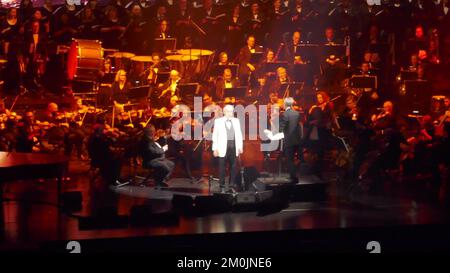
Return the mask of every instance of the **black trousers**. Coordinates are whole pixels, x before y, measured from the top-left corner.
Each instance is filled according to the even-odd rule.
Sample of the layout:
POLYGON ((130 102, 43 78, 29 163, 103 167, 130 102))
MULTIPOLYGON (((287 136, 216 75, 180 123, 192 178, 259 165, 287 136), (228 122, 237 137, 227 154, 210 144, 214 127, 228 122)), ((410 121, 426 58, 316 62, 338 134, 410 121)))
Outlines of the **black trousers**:
POLYGON ((298 150, 298 145, 291 145, 293 146, 284 147, 284 152, 285 158, 287 162, 288 171, 290 176, 290 178, 297 178, 297 169, 295 165, 295 154, 298 150))
POLYGON ((173 171, 175 166, 175 164, 171 161, 165 158, 156 158, 158 159, 154 159, 149 162, 145 162, 143 165, 144 168, 152 168, 156 171, 154 171, 155 177, 155 181, 158 185, 159 184, 165 181, 164 180, 169 178, 173 171))
POLYGON ((236 154, 236 150, 234 140, 230 141, 228 141, 226 154, 225 157, 219 157, 219 179, 220 187, 224 187, 225 185, 226 164, 228 163, 230 168, 230 176, 229 185, 234 185, 237 172, 236 154))

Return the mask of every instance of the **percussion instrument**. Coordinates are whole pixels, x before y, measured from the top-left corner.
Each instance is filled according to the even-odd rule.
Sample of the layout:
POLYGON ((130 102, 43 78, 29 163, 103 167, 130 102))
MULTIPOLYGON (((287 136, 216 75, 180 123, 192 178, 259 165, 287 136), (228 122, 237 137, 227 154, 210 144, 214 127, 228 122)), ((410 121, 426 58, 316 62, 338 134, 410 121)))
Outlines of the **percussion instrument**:
POLYGON ((119 69, 123 69, 127 71, 129 71, 131 63, 131 58, 135 56, 135 54, 127 52, 121 52, 117 51, 119 52, 115 52, 108 57, 112 60, 111 61, 113 71, 118 71, 119 69))
POLYGON ((75 78, 83 80, 96 80, 99 72, 103 65, 103 50, 100 41, 96 40, 80 40, 76 39, 72 41, 69 51, 67 63, 67 68, 68 78, 71 80, 75 78))
POLYGON ((134 70, 138 70, 139 71, 138 67, 141 66, 142 69, 148 69, 153 63, 152 57, 150 56, 135 56, 131 58, 132 65, 134 70))
POLYGON ((206 49, 179 49, 181 50, 177 50, 177 54, 187 56, 194 56, 199 58, 198 66, 196 68, 196 73, 199 73, 207 68, 208 63, 214 52, 206 49))
POLYGON ((194 75, 196 72, 196 70, 199 65, 199 57, 191 55, 168 55, 170 56, 166 56, 166 58, 169 63, 171 68, 176 70, 180 72, 181 77, 184 77, 194 75))
POLYGON ((117 52, 119 51, 116 49, 111 49, 105 48, 103 49, 104 53, 104 56, 105 58, 112 55, 117 52))

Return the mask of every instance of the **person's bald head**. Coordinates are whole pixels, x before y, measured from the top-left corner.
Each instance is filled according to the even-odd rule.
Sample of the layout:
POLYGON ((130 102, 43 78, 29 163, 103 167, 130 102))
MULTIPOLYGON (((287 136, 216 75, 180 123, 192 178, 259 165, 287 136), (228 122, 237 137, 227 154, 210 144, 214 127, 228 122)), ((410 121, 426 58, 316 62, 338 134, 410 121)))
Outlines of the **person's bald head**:
POLYGON ((390 101, 386 101, 385 103, 384 101, 383 107, 384 111, 388 113, 392 113, 393 111, 393 103, 390 101))
POLYGON ((47 107, 47 110, 51 113, 58 112, 58 105, 56 103, 52 102, 53 103, 49 103, 47 107))
POLYGON ((174 81, 178 80, 179 78, 179 72, 176 70, 171 70, 170 73, 170 79, 174 81))

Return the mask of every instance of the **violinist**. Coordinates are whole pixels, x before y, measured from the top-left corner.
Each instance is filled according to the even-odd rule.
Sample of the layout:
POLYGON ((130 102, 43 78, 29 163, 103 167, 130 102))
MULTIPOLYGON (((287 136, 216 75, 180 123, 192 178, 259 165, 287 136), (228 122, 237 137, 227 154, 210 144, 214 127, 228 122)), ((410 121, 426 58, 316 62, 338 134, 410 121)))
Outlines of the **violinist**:
POLYGON ((96 124, 93 129, 93 132, 90 136, 87 143, 88 152, 91 159, 91 166, 95 168, 99 168, 102 179, 107 183, 112 184, 120 184, 119 180, 121 171, 121 158, 114 151, 112 147, 111 139, 107 135, 107 131, 104 125, 100 124, 96 124))
POLYGON ((64 139, 65 149, 65 155, 70 157, 74 148, 76 149, 78 159, 84 160, 86 158, 83 154, 83 148, 84 140, 88 132, 82 126, 89 107, 83 104, 82 98, 75 97, 75 109, 73 119, 69 123, 69 129, 64 139))
POLYGON ((19 152, 29 153, 37 150, 35 146, 39 141, 39 137, 41 136, 41 131, 39 127, 36 127, 36 124, 34 114, 32 111, 27 111, 23 119, 19 122, 18 127, 16 146, 16 151, 19 152))
POLYGON ((52 102, 48 104, 46 109, 38 115, 37 119, 37 123, 40 123, 45 122, 49 124, 56 124, 58 119, 59 107, 55 102, 52 102))
POLYGON ((320 91, 316 95, 316 104, 311 107, 308 112, 307 125, 308 130, 305 136, 308 144, 312 151, 314 151, 317 155, 318 159, 313 167, 313 172, 320 177, 322 173, 323 162, 325 151, 329 144, 332 136, 332 129, 335 121, 334 116, 334 107, 327 93, 320 91))
POLYGON ((158 95, 158 99, 162 99, 163 101, 163 105, 168 105, 171 97, 176 95, 179 96, 178 84, 180 83, 181 79, 181 78, 178 71, 176 70, 172 70, 170 71, 169 80, 165 83, 160 85, 159 88, 161 91, 159 97, 158 95))
POLYGON ((287 72, 287 69, 283 67, 279 67, 276 71, 276 79, 268 82, 269 87, 268 90, 272 93, 281 94, 279 93, 286 90, 280 90, 285 86, 291 82, 290 78, 287 72))
POLYGON ((152 56, 152 63, 153 63, 150 68, 145 71, 146 73, 149 72, 145 75, 147 83, 152 85, 156 84, 157 79, 158 77, 158 73, 165 72, 169 72, 170 70, 169 65, 164 62, 161 57, 162 56, 158 53, 153 53, 152 56))

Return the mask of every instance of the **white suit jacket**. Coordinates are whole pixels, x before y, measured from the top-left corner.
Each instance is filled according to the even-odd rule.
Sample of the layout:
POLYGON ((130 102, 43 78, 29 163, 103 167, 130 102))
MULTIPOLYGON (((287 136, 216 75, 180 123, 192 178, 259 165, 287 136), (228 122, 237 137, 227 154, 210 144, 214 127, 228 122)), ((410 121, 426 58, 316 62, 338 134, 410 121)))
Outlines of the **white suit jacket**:
MULTIPOLYGON (((212 139, 212 151, 218 150, 219 157, 225 157, 227 148, 227 140, 226 123, 227 117, 223 117, 215 119, 214 124, 212 139)), ((233 117, 231 120, 235 133, 235 138, 234 136, 236 151, 236 156, 238 156, 238 150, 243 150, 243 136, 241 130, 239 119, 233 117)))

